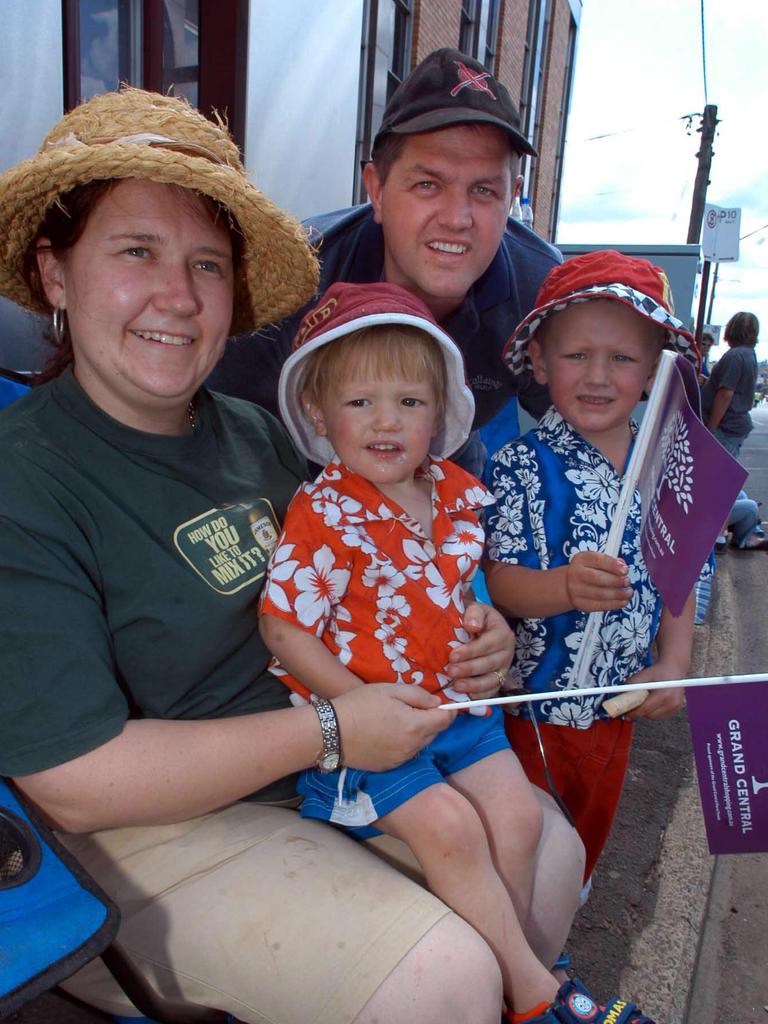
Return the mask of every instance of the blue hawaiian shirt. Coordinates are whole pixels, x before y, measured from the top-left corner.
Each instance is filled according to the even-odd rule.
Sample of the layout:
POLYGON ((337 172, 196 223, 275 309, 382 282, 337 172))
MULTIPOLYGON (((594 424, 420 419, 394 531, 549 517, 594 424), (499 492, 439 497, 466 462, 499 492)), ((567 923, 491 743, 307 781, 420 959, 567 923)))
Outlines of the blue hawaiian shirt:
MULTIPOLYGON (((497 504, 485 511, 488 559, 543 570, 568 564, 572 556, 581 550, 603 551, 623 481, 609 461, 551 407, 534 429, 504 446, 488 462, 484 479, 497 504)), ((637 491, 629 512, 620 552, 628 567, 633 596, 625 608, 604 613, 592 661, 590 685, 618 685, 652 661, 651 648, 658 628, 662 607, 661 599, 651 581, 640 550, 640 497, 637 491)), ((575 610, 542 619, 530 618, 510 621, 516 633, 515 665, 525 686, 538 693, 569 688, 570 675, 582 638, 588 614, 575 610)), ((574 689, 566 697, 520 705, 520 714, 530 718, 532 707, 538 721, 587 729, 597 717, 608 717, 600 709, 602 697, 577 697, 574 689)))

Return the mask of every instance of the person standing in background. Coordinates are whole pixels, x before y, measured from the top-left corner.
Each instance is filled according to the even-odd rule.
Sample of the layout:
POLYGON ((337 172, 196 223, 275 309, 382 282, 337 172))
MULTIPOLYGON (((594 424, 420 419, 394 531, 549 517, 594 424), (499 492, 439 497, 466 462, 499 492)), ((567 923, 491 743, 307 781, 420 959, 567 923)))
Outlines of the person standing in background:
POLYGON ((747 312, 737 312, 726 324, 724 336, 730 350, 716 363, 702 389, 702 410, 704 422, 713 435, 734 458, 738 458, 743 443, 753 427, 750 411, 753 406, 757 374, 757 362, 755 350, 759 333, 759 321, 754 314, 747 312))
POLYGON ((701 358, 701 362, 698 375, 699 385, 702 386, 710 376, 711 370, 708 361, 709 353, 715 342, 713 335, 708 332, 703 332, 701 338, 699 345, 699 350, 701 358))

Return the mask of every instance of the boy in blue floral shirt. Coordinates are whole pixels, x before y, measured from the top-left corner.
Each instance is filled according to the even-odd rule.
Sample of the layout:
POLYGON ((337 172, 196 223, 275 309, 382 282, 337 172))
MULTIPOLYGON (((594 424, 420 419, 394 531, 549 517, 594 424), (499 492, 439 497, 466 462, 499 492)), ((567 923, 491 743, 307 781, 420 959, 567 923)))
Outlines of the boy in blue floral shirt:
POLYGON ((598 697, 579 697, 570 680, 589 611, 605 611, 592 660, 589 686, 682 678, 689 668, 693 631, 693 594, 679 619, 666 610, 650 578, 640 550, 640 500, 637 492, 630 509, 618 559, 603 553, 637 428, 630 415, 651 384, 661 347, 670 347, 697 361, 693 337, 673 315, 669 285, 661 268, 607 249, 577 257, 550 271, 540 291, 533 311, 520 324, 503 353, 512 373, 532 372, 537 382, 548 384, 553 405, 533 430, 503 447, 489 460, 486 481, 497 502, 486 514, 487 544, 486 580, 491 599, 514 622, 517 643, 515 666, 524 686, 536 692, 564 689, 563 698, 530 703, 506 718, 508 736, 531 781, 546 790, 548 768, 552 784, 574 820, 587 851, 585 878, 589 877, 608 836, 619 798, 628 761, 633 718, 659 719, 675 713, 683 704, 682 689, 655 690, 625 718, 610 718, 598 697))

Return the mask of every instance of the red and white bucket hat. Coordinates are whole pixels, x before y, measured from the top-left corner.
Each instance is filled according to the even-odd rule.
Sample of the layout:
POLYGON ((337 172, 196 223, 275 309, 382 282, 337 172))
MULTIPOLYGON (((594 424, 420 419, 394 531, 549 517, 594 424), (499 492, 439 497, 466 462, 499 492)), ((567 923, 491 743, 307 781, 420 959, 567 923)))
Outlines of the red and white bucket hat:
POLYGON ((586 253, 566 261, 548 273, 536 298, 535 307, 520 323, 504 348, 502 358, 514 375, 532 371, 528 346, 544 319, 575 304, 597 299, 607 299, 620 301, 648 320, 663 327, 666 333, 665 345, 688 358, 696 367, 699 358, 693 336, 675 316, 670 286, 664 270, 646 260, 630 256, 608 249, 586 253))
POLYGON ((318 348, 358 330, 380 324, 399 324, 416 327, 433 337, 440 346, 445 360, 447 389, 443 419, 430 447, 430 454, 445 458, 460 449, 471 431, 475 410, 474 398, 467 384, 463 356, 453 340, 434 320, 429 310, 416 296, 399 286, 383 282, 361 284, 338 282, 330 286, 318 304, 303 317, 294 341, 293 351, 282 367, 278 388, 279 407, 283 421, 297 446, 308 459, 323 466, 336 455, 327 437, 317 436, 302 404, 301 394, 307 357, 318 348))

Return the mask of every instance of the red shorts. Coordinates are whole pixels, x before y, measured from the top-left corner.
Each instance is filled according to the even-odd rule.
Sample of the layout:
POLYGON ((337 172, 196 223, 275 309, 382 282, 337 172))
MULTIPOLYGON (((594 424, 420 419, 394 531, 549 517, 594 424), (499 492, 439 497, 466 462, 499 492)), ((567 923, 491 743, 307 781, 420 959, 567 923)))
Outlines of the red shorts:
MULTIPOLYGON (((630 753, 633 724, 620 718, 608 721, 598 720, 588 730, 541 723, 539 727, 553 785, 574 819, 575 826, 586 848, 585 879, 589 878, 608 838, 620 797, 630 753)), ((543 762, 532 723, 516 716, 505 715, 505 726, 508 738, 530 781, 541 789, 548 791, 543 762)))

